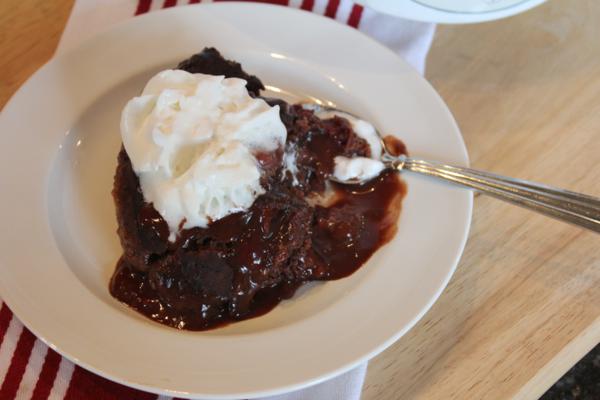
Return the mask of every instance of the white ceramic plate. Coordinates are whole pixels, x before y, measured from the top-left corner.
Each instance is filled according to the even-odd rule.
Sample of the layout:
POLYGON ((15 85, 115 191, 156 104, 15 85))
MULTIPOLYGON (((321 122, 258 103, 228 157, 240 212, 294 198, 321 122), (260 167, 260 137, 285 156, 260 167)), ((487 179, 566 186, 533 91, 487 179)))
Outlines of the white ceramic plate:
POLYGON ((458 24, 467 23, 476 23, 500 19, 521 13, 541 4, 547 0, 356 0, 356 1, 381 12, 409 19, 429 22, 458 24))
POLYGON ((291 98, 315 98, 332 103, 372 120, 384 132, 397 132, 413 154, 464 165, 468 163, 464 143, 448 109, 425 80, 391 52, 355 30, 310 13, 264 5, 223 3, 176 8, 132 19, 45 65, 18 91, 2 112, 0 123, 0 178, 2 194, 0 245, 0 294, 23 323, 53 348, 80 365, 110 379, 139 388, 170 395, 221 398, 249 398, 297 389, 335 376, 379 353, 410 329, 438 297, 452 275, 465 244, 471 213, 471 193, 407 175, 408 191, 397 236, 356 273, 345 280, 311 285, 265 316, 206 332, 178 331, 147 320, 113 299, 106 288, 120 251, 110 190, 120 143, 119 114, 127 100, 138 93, 151 75, 211 45, 219 48, 226 57, 241 61, 246 70, 259 76, 275 92, 291 98))

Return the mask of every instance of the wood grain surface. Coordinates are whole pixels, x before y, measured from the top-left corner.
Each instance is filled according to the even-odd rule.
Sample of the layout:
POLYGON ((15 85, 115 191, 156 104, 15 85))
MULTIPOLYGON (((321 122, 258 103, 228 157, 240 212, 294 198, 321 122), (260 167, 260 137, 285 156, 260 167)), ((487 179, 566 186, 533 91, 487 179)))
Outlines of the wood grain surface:
MULTIPOLYGON (((471 234, 457 272, 439 300, 417 326, 390 348, 370 363, 363 400, 412 399, 536 399, 600 340, 600 236, 476 194, 471 234)), ((508 19, 476 25, 439 27, 428 61, 427 77, 444 98, 461 128, 474 167, 563 187, 600 196, 600 27, 596 18, 600 13, 600 3, 594 0, 576 1, 552 0, 538 8, 508 19)))
MULTIPOLYGON (((414 329, 370 363, 363 394, 363 400, 420 399, 536 399, 600 340, 600 236, 476 194, 472 229, 459 269, 439 300, 414 329)), ((600 27, 596 17, 600 15, 600 3, 595 0, 552 0, 530 12, 508 19, 476 25, 439 27, 429 58, 427 76, 453 112, 463 132, 474 167, 543 182, 600 196, 600 27)), ((52 56, 72 5, 72 0, 3 0, 0 4, 0 83, 0 107, 4 104, 21 83, 52 56)))

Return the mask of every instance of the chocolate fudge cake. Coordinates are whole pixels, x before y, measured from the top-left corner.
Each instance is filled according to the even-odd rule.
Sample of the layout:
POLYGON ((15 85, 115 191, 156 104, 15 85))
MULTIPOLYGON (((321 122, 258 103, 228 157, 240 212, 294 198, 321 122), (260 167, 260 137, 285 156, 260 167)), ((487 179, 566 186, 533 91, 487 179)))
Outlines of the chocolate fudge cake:
MULTIPOLYGON (((255 150, 253 155, 260 169, 260 188, 254 190, 255 197, 247 208, 215 218, 207 217, 205 224, 191 225, 185 217, 174 228, 146 194, 125 145, 120 151, 113 189, 118 225, 118 232, 123 252, 110 283, 110 292, 114 297, 155 321, 180 329, 203 330, 264 314, 284 299, 291 297, 299 286, 308 281, 340 279, 353 273, 380 247, 394 235, 405 187, 396 173, 385 170, 375 178, 361 185, 346 185, 330 182, 335 157, 375 157, 368 142, 354 131, 352 123, 341 117, 321 118, 311 110, 279 100, 264 98, 265 102, 276 111, 285 129, 285 139, 269 150, 255 150)), ((264 87, 258 78, 245 72, 238 63, 224 59, 217 50, 209 48, 180 63, 176 68, 191 73, 243 79, 249 96, 258 100, 264 87)), ((398 151, 405 151, 401 144, 398 151)))

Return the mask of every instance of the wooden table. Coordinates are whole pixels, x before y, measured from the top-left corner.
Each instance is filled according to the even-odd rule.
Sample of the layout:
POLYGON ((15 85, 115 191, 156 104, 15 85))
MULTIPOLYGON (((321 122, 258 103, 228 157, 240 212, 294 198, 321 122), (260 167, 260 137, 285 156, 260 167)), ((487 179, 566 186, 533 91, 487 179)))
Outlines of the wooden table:
MULTIPOLYGON (((470 237, 457 272, 438 302, 413 330, 370 363, 362 399, 536 399, 600 340, 600 236, 482 196, 476 196, 470 237)), ((439 26, 429 58, 427 76, 446 101, 460 125, 474 166, 600 196, 600 25, 596 22, 600 11, 600 2, 593 0, 551 0, 541 7, 509 19, 472 26, 439 26)), ((4 104, 19 85, 53 54, 73 1, 5 0, 0 3, 0 75, 0 106, 4 104)))

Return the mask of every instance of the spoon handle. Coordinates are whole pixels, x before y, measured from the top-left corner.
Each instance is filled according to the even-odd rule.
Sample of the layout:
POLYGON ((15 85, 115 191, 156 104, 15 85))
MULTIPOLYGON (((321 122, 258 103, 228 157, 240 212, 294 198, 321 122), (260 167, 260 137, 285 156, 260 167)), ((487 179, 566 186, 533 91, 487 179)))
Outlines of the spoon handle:
POLYGON ((468 168, 452 166, 439 163, 403 157, 397 165, 398 169, 411 171, 442 179, 466 187, 471 188, 494 197, 594 231, 600 233, 600 199, 595 197, 528 181, 512 178, 468 168))

